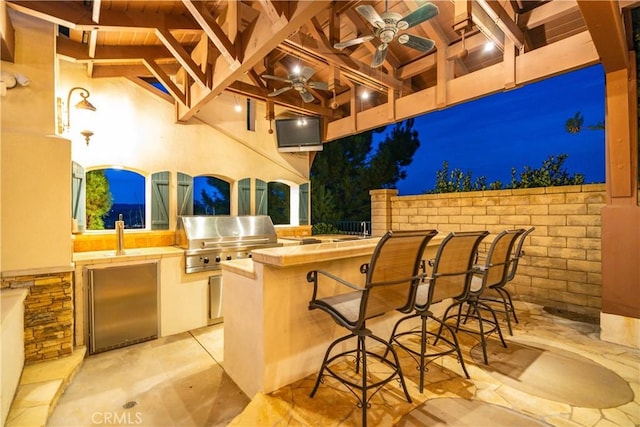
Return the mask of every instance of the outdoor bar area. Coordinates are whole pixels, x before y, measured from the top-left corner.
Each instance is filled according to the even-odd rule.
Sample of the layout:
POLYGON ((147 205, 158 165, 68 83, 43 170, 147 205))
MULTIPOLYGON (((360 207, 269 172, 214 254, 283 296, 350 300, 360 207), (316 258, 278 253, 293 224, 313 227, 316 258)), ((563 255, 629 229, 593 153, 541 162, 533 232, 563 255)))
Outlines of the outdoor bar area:
MULTIPOLYGON (((640 426, 640 193, 638 117, 638 55, 640 48, 640 0, 271 1, 181 0, 40 1, 0 0, 0 228, 1 364, 0 424, 7 427, 105 425, 264 426, 640 426), (602 139, 602 157, 603 181, 566 185, 481 187, 471 191, 404 193, 390 185, 363 187, 369 176, 328 162, 331 173, 351 179, 355 193, 334 197, 312 167, 330 156, 328 144, 345 144, 353 166, 361 153, 348 151, 367 138, 388 150, 393 126, 427 115, 438 118, 460 106, 585 69, 601 73, 604 117, 593 125, 582 121, 578 99, 562 134, 592 132, 602 139), (352 204, 364 207, 366 218, 341 218, 357 231, 343 231, 317 220, 316 215, 352 204), (136 179, 118 182, 120 171, 136 179)), ((496 133, 490 141, 511 152, 522 135, 496 133)), ((478 132, 478 141, 452 139, 458 154, 484 145, 478 132)), ((506 118, 507 104, 485 113, 488 122, 506 118)), ((432 150, 430 129, 419 134, 422 145, 432 150)), ((540 105, 540 127, 545 126, 545 105, 540 105)))

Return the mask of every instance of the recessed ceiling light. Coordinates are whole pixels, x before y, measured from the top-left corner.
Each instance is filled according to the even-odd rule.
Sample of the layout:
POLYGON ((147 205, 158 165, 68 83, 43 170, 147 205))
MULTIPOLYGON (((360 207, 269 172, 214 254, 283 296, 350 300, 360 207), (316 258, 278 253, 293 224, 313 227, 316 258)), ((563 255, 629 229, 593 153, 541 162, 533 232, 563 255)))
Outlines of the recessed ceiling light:
POLYGON ((495 44, 491 41, 487 41, 487 42, 484 46, 484 51, 487 52, 493 51, 495 48, 495 44))

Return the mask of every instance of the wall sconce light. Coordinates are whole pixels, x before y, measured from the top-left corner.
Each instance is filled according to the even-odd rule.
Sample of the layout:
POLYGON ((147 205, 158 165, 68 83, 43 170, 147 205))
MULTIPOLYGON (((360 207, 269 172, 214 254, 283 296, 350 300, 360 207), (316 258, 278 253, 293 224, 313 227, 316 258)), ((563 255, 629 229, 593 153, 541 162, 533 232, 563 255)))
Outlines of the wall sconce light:
MULTIPOLYGON (((70 108, 71 96, 74 91, 79 90, 82 100, 75 105, 75 108, 81 112, 85 112, 87 113, 96 111, 96 107, 91 104, 87 99, 90 95, 89 91, 81 87, 75 87, 70 90, 67 98, 66 111, 66 118, 67 120, 65 130, 69 131, 71 126, 70 115, 70 108)), ((80 134, 84 136, 87 146, 89 143, 90 137, 94 134, 91 130, 85 129, 80 131, 80 134)), ((87 121, 90 120, 90 116, 84 114, 84 120, 79 120, 81 124, 86 125, 87 121)))

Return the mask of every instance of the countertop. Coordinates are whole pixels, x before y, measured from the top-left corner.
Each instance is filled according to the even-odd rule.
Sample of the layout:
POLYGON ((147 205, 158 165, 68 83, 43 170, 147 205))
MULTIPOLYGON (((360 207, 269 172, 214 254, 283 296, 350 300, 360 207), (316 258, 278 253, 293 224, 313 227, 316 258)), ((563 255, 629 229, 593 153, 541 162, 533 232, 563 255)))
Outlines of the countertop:
MULTIPOLYGON (((340 241, 325 241, 321 243, 301 245, 289 245, 278 247, 259 249, 252 251, 252 258, 253 262, 265 264, 272 266, 281 268, 314 263, 320 261, 326 261, 366 255, 371 255, 380 238, 374 236, 373 238, 359 239, 340 241)), ((222 269, 231 269, 235 271, 248 273, 253 271, 252 261, 243 263, 238 260, 222 263, 222 269)))
POLYGON ((73 252, 73 262, 77 265, 99 263, 111 263, 132 261, 148 259, 156 259, 166 257, 183 256, 184 250, 178 247, 167 246, 163 247, 153 247, 143 248, 125 249, 125 255, 116 255, 115 250, 103 251, 73 252))

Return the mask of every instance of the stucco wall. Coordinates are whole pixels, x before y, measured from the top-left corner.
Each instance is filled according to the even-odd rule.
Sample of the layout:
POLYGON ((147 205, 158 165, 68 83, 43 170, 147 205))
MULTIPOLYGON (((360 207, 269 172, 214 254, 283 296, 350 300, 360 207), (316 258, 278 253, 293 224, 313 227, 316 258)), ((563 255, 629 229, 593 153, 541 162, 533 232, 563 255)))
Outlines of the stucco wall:
POLYGON ((416 196, 397 196, 396 190, 372 190, 372 220, 376 231, 376 224, 391 224, 392 230, 405 230, 427 228, 436 228, 442 232, 478 230, 487 230, 492 234, 485 239, 487 246, 496 234, 507 228, 536 227, 524 245, 526 255, 519 265, 518 273, 512 284, 512 292, 516 298, 563 310, 588 316, 596 321, 600 317, 601 299, 601 221, 600 210, 605 204, 605 184, 443 194, 432 194, 416 196))
MULTIPOLYGON (((94 133, 88 146, 75 125, 78 121, 72 106, 71 110, 71 129, 63 135, 72 140, 72 158, 87 170, 108 167, 119 167, 137 172, 147 177, 156 172, 167 171, 171 172, 170 194, 175 195, 177 190, 176 173, 181 172, 192 176, 213 175, 231 183, 232 214, 235 206, 237 190, 234 185, 238 180, 246 178, 284 182, 295 192, 298 185, 309 181, 309 153, 278 153, 275 133, 270 133, 264 103, 256 103, 256 131, 246 129, 246 99, 225 93, 216 98, 187 123, 177 123, 175 106, 125 78, 88 78, 83 65, 59 60, 60 76, 56 96, 66 102, 68 92, 73 87, 80 86, 90 91, 89 101, 97 108, 92 129, 94 133), (245 107, 241 113, 234 111, 236 100, 245 107)), ((176 198, 172 196, 170 207, 170 226, 174 228, 177 209, 176 198)), ((74 106, 80 99, 79 92, 74 92, 70 104, 74 106)), ((292 221, 297 219, 297 208, 292 214, 292 221)))

